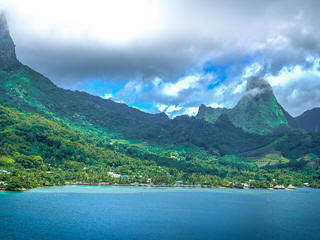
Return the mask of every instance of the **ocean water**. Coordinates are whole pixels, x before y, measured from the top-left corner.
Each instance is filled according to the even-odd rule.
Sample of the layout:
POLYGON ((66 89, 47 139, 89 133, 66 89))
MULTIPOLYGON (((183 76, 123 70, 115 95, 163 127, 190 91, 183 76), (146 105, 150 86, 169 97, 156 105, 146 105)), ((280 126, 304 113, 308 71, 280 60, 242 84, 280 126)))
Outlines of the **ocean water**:
POLYGON ((40 188, 20 193, 0 193, 0 239, 56 240, 73 239, 130 239, 184 239, 257 239, 261 240, 282 239, 299 240, 297 239, 320 240, 320 190, 312 189, 299 189, 292 191, 211 189, 191 188, 165 188, 98 186, 64 186, 56 187, 40 188))

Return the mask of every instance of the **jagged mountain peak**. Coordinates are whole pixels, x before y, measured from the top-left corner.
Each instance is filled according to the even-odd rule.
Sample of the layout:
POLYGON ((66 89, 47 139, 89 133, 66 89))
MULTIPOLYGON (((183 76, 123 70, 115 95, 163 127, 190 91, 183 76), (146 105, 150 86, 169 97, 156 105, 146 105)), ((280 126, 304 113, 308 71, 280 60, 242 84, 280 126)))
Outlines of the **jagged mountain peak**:
POLYGON ((248 80, 246 90, 243 96, 240 101, 241 103, 241 100, 246 100, 257 97, 267 95, 271 98, 274 98, 274 96, 272 88, 270 84, 265 80, 259 77, 252 77, 248 80))
POLYGON ((288 121, 285 113, 273 93, 271 85, 263 79, 258 77, 251 77, 248 81, 246 91, 235 107, 231 109, 206 107, 201 105, 197 117, 199 119, 203 119, 209 122, 214 123, 218 120, 221 115, 226 115, 232 123, 233 125, 242 129, 247 132, 253 133, 257 133, 262 135, 270 133, 275 129, 281 126, 288 126, 288 121))
POLYGON ((15 46, 10 34, 5 14, 2 12, 0 12, 0 70, 10 70, 14 69, 21 64, 18 60, 17 61, 15 50, 15 46))
POLYGON ((254 89, 267 90, 271 90, 272 92, 272 88, 270 84, 265 80, 259 77, 255 76, 254 76, 250 78, 247 83, 246 91, 249 91, 254 89))
POLYGON ((261 78, 257 77, 251 77, 248 81, 246 91, 245 93, 237 104, 230 112, 229 116, 231 120, 235 126, 239 127, 248 132, 262 134, 272 133, 273 129, 278 128, 281 126, 288 126, 288 122, 280 104, 278 103, 271 86, 268 82, 261 78))

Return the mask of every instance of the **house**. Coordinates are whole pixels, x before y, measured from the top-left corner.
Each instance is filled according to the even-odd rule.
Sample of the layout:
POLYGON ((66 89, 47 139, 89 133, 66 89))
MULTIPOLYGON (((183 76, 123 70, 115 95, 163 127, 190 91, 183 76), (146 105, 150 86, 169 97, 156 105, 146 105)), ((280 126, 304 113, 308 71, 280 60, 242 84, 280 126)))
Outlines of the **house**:
POLYGON ((306 182, 307 183, 304 183, 302 184, 306 187, 310 187, 310 184, 306 182))
POLYGON ((147 178, 147 181, 146 182, 150 184, 151 182, 152 184, 152 178, 147 178))
POLYGON ((245 189, 247 189, 251 186, 249 184, 245 183, 242 184, 245 189))
POLYGON ((121 178, 129 178, 129 175, 121 175, 121 178))
POLYGON ((273 189, 278 190, 283 190, 286 188, 282 185, 275 185, 273 188, 273 189))
POLYGON ((294 187, 291 183, 290 185, 288 185, 287 189, 292 190, 296 189, 295 186, 294 187))
POLYGON ((119 178, 122 176, 119 174, 117 174, 113 172, 108 172, 108 176, 109 175, 114 178, 119 178))
POLYGON ((176 183, 177 185, 182 184, 183 184, 185 183, 181 180, 180 180, 176 181, 176 183))

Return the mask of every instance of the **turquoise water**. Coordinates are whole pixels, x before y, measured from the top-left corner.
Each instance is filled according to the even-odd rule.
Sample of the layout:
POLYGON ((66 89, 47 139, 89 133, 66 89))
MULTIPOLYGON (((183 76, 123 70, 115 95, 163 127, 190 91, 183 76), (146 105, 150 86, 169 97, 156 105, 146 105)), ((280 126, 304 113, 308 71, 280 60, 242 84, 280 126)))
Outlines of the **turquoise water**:
POLYGON ((222 239, 288 239, 292 240, 305 239, 311 240, 320 238, 320 190, 306 189, 298 189, 294 191, 246 190, 186 188, 157 188, 100 186, 65 186, 63 187, 55 187, 41 188, 21 193, 0 193, 0 239, 26 239, 41 240, 50 239, 54 240, 63 239, 222 239))

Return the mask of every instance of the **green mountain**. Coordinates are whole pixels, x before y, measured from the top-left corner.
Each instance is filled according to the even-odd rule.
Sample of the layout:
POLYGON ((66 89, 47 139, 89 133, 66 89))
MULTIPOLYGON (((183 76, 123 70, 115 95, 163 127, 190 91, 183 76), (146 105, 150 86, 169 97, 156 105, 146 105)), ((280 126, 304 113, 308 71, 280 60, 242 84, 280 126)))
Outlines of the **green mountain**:
MULTIPOLYGON (((44 116, 53 120, 60 119, 71 122, 82 127, 92 127, 104 130, 105 134, 119 138, 133 140, 137 140, 149 144, 165 146, 178 144, 201 148, 221 154, 236 152, 246 151, 260 146, 271 140, 257 137, 251 134, 245 133, 228 122, 225 122, 225 127, 213 126, 204 121, 196 121, 196 119, 188 117, 181 117, 170 121, 165 113, 155 114, 150 114, 131 107, 82 92, 66 90, 56 86, 47 78, 26 66, 21 64, 15 64, 9 69, 4 69, 0 71, 0 104, 10 107, 18 108, 23 111, 28 111, 39 113, 44 116)), ((15 61, 11 61, 18 63, 15 56, 14 45, 9 50, 3 47, 3 52, 7 51, 13 52, 12 57, 15 61)), ((12 41, 6 26, 3 37, 12 41)))
POLYGON ((309 132, 320 132, 320 110, 317 108, 307 111, 300 116, 293 118, 277 101, 275 97, 271 86, 264 80, 257 77, 253 77, 248 80, 246 91, 235 107, 231 109, 206 107, 205 105, 201 105, 198 113, 196 117, 197 119, 201 119, 214 124, 221 114, 226 114, 230 119, 233 125, 240 128, 245 131, 251 133, 256 133, 260 135, 272 134, 274 133, 291 131, 299 129, 309 132))
POLYGON ((300 115, 293 119, 292 124, 294 127, 303 129, 308 132, 314 132, 319 133, 320 131, 320 108, 316 108, 309 110, 300 115))
POLYGON ((232 186, 237 183, 255 179, 253 186, 260 187, 269 187, 272 183, 267 182, 280 174, 279 183, 290 183, 298 185, 308 181, 318 186, 317 173, 320 135, 316 133, 303 133, 299 131, 288 131, 289 127, 302 128, 314 131, 319 127, 309 127, 308 122, 315 126, 319 123, 316 111, 293 119, 277 102, 269 84, 258 78, 252 78, 248 83, 247 91, 233 109, 214 109, 201 105, 197 117, 180 116, 170 120, 164 113, 150 114, 131 107, 82 92, 66 90, 58 87, 44 76, 19 62, 16 57, 14 44, 10 36, 5 17, 0 15, 0 168, 12 171, 11 175, 0 174, 0 181, 9 183, 5 188, 11 190, 79 181, 92 183, 105 182, 127 183, 134 182, 145 183, 149 177, 156 184, 174 184, 176 180, 182 179, 186 184, 199 184, 209 186, 232 186), (124 175, 124 178, 114 178, 109 175, 109 171, 124 175), (312 163, 315 167, 311 170, 305 166, 312 163))
POLYGON ((6 19, 4 15, 0 13, 0 64, 0 70, 9 70, 14 69, 20 65, 21 65, 19 61, 17 60, 15 52, 15 46, 13 41, 10 36, 8 27, 6 19))
POLYGON ((207 107, 203 104, 201 105, 200 106, 198 112, 196 116, 197 119, 202 119, 206 121, 211 123, 215 123, 218 118, 224 113, 226 113, 230 110, 226 108, 215 108, 207 107))
POLYGON ((231 120, 234 125, 239 127, 248 132, 256 133, 264 135, 265 134, 270 133, 276 128, 284 126, 284 127, 288 127, 288 122, 282 109, 282 108, 277 101, 273 93, 272 87, 264 80, 257 77, 253 77, 248 80, 246 91, 240 100, 234 108, 230 110, 228 114, 231 120))
POLYGON ((117 132, 126 137, 145 138, 156 126, 158 127, 166 122, 168 118, 165 113, 157 114, 149 114, 123 104, 118 103, 98 97, 90 95, 84 92, 66 90, 56 86, 47 78, 26 66, 21 64, 16 58, 15 47, 9 33, 5 19, 1 14, 0 21, 0 98, 0 102, 12 107, 18 107, 23 110, 38 112, 47 116, 64 118, 78 123, 84 125, 94 125, 106 128, 109 133, 117 132))

